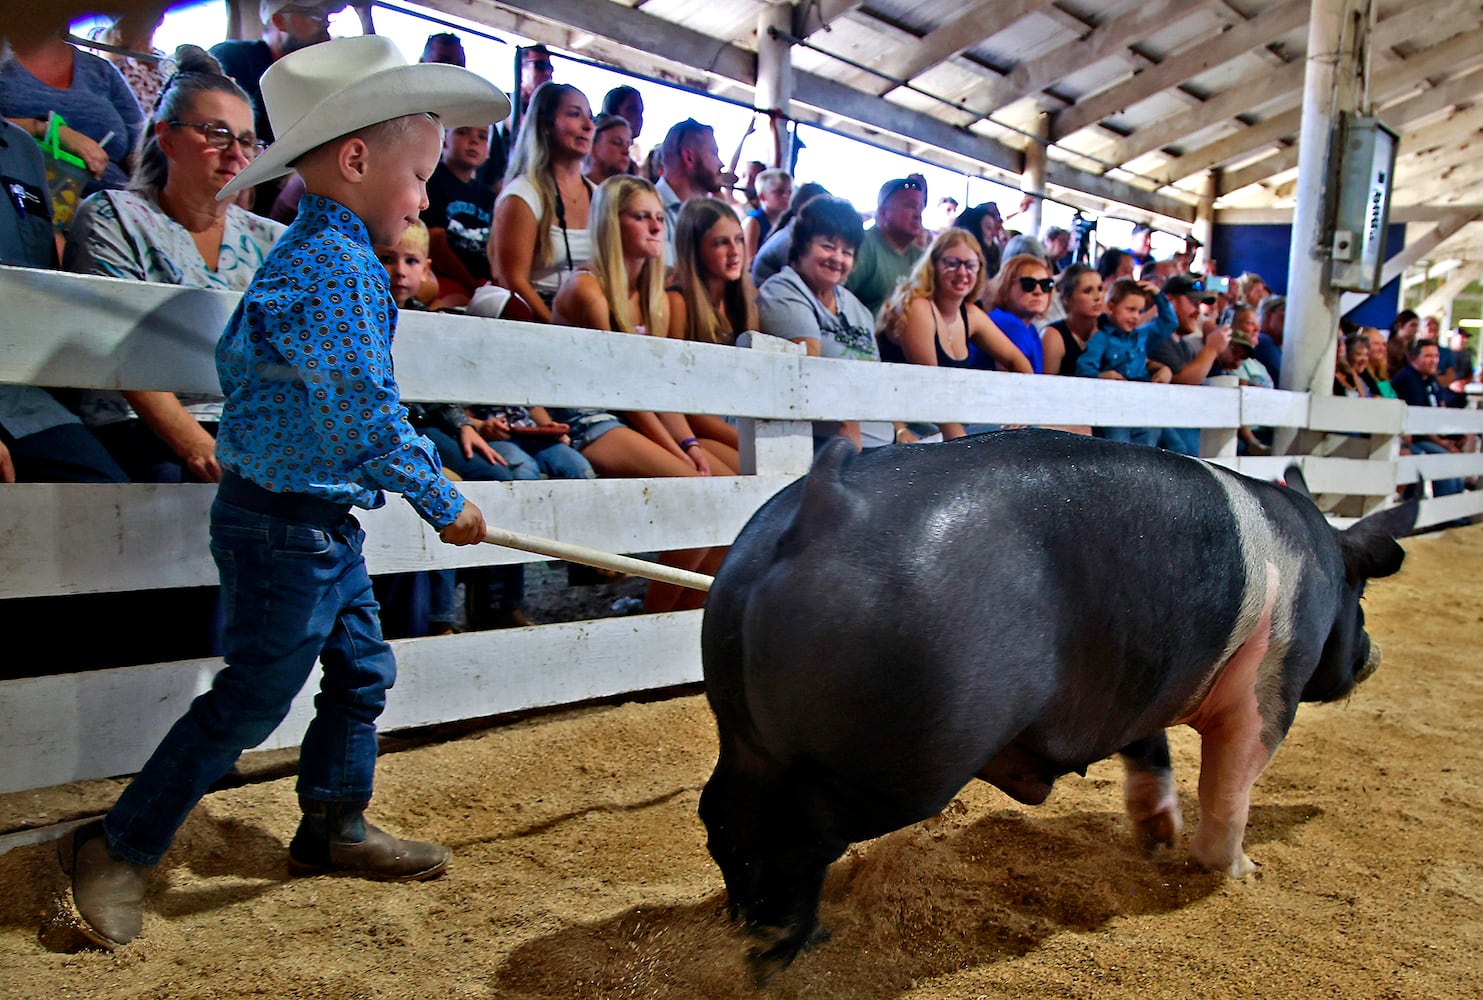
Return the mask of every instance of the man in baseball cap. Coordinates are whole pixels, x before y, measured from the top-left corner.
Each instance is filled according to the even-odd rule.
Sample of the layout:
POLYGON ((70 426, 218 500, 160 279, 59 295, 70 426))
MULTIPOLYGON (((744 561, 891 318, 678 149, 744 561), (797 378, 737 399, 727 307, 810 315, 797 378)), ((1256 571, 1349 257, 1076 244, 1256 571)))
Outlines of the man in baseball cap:
POLYGON ((917 242, 923 232, 922 215, 926 207, 927 187, 925 180, 919 173, 888 181, 880 188, 874 226, 867 232, 856 255, 855 263, 845 285, 874 314, 878 314, 883 303, 903 277, 910 272, 923 251, 917 242))
MULTIPOLYGON (((1173 374, 1172 383, 1177 384, 1200 385, 1209 376, 1233 336, 1228 326, 1206 326, 1200 310, 1201 303, 1215 302, 1214 293, 1207 290, 1203 277, 1192 272, 1172 275, 1164 284, 1163 292, 1173 308, 1177 323, 1175 331, 1165 339, 1150 345, 1148 355, 1150 360, 1167 366, 1173 374)), ((1158 444, 1166 449, 1189 455, 1199 455, 1199 431, 1191 428, 1165 428, 1158 444)))

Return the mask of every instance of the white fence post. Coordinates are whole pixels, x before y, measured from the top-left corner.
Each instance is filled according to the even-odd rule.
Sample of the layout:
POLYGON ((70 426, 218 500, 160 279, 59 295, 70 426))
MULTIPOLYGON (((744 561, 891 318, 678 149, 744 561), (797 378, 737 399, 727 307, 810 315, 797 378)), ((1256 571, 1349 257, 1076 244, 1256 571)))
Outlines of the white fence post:
MULTIPOLYGON (((806 475, 811 463, 813 446, 811 421, 770 420, 743 417, 738 419, 740 471, 743 475, 773 474, 788 475, 806 475)), ((801 357, 807 353, 804 346, 781 338, 746 330, 737 337, 737 346, 765 353, 801 357)), ((793 372, 795 395, 798 382, 797 368, 793 372)))

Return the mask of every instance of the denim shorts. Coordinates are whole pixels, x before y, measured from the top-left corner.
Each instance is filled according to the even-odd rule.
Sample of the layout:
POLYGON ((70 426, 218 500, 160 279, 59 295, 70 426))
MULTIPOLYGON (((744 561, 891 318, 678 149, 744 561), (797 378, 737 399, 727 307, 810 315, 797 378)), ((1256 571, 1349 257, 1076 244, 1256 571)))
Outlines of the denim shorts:
POLYGON ((581 418, 571 425, 569 432, 571 446, 580 452, 608 432, 622 426, 622 422, 611 414, 603 413, 581 418))

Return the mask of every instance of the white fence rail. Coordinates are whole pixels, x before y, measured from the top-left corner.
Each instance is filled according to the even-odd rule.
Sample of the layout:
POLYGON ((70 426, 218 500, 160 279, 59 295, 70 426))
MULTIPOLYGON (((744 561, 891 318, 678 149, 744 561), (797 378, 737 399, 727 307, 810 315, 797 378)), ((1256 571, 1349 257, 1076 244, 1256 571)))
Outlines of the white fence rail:
MULTIPOLYGON (((740 416, 751 475, 733 478, 464 483, 492 524, 611 551, 638 552, 727 544, 759 504, 808 468, 811 419, 883 419, 977 423, 1197 427, 1211 460, 1263 477, 1277 477, 1293 458, 1236 458, 1234 429, 1240 424, 1302 428, 1317 442, 1315 453, 1296 460, 1327 510, 1358 496, 1373 508, 1416 479, 1483 475, 1483 455, 1398 456, 1403 433, 1483 433, 1483 412, 1417 410, 1389 401, 1362 401, 1265 390, 1151 385, 863 364, 804 357, 793 345, 766 337, 747 350, 517 323, 411 313, 402 317, 396 345, 397 378, 408 401, 454 400, 705 412, 740 416)), ((382 725, 389 730, 622 694, 699 680, 698 611, 398 641, 400 677, 382 725)), ((236 295, 0 267, 0 383, 217 392, 212 348, 236 295)), ((0 488, 0 600, 215 584, 205 537, 212 486, 18 484, 0 488)), ((0 682, 0 792, 133 772, 220 663, 205 659, 0 682)), ((373 574, 526 561, 540 558, 496 547, 445 547, 402 502, 362 515, 373 574)), ((1483 492, 1426 501, 1423 525, 1483 512, 1483 492)), ((265 748, 296 746, 311 709, 312 684, 265 748)))

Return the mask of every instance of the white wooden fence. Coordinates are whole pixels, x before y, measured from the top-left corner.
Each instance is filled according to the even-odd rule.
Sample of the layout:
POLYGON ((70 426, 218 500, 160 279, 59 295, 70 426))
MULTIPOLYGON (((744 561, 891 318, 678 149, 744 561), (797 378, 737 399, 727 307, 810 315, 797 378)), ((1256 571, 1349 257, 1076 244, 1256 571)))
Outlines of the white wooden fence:
MULTIPOLYGON (((1266 390, 1151 385, 880 365, 809 358, 784 341, 761 337, 753 351, 474 318, 406 314, 395 342, 398 382, 409 401, 455 400, 704 412, 741 416, 748 475, 735 478, 464 483, 492 524, 611 551, 644 552, 728 543, 760 504, 808 468, 812 419, 954 420, 968 423, 1198 427, 1211 460, 1263 477, 1277 477, 1291 458, 1235 458, 1235 428, 1242 424, 1305 429, 1316 453, 1297 460, 1327 510, 1379 506, 1414 479, 1483 475, 1483 455, 1397 457, 1401 433, 1483 433, 1483 412, 1413 410, 1395 402, 1350 400, 1266 390)), ((390 730, 617 695, 699 680, 699 611, 397 641, 399 680, 381 725, 390 730)), ((217 392, 212 346, 237 297, 229 294, 0 267, 0 383, 217 392)), ((206 542, 211 485, 0 485, 0 600, 215 584, 206 542)), ((209 658, 0 682, 0 793, 133 772, 220 665, 209 658)), ((534 560, 540 558, 491 546, 447 547, 400 501, 362 516, 373 574, 534 560)), ((1483 512, 1483 491, 1425 502, 1422 525, 1483 512)), ((264 749, 297 746, 311 711, 312 683, 264 749)), ((3 655, 40 655, 21 637, 6 636, 3 655)))

